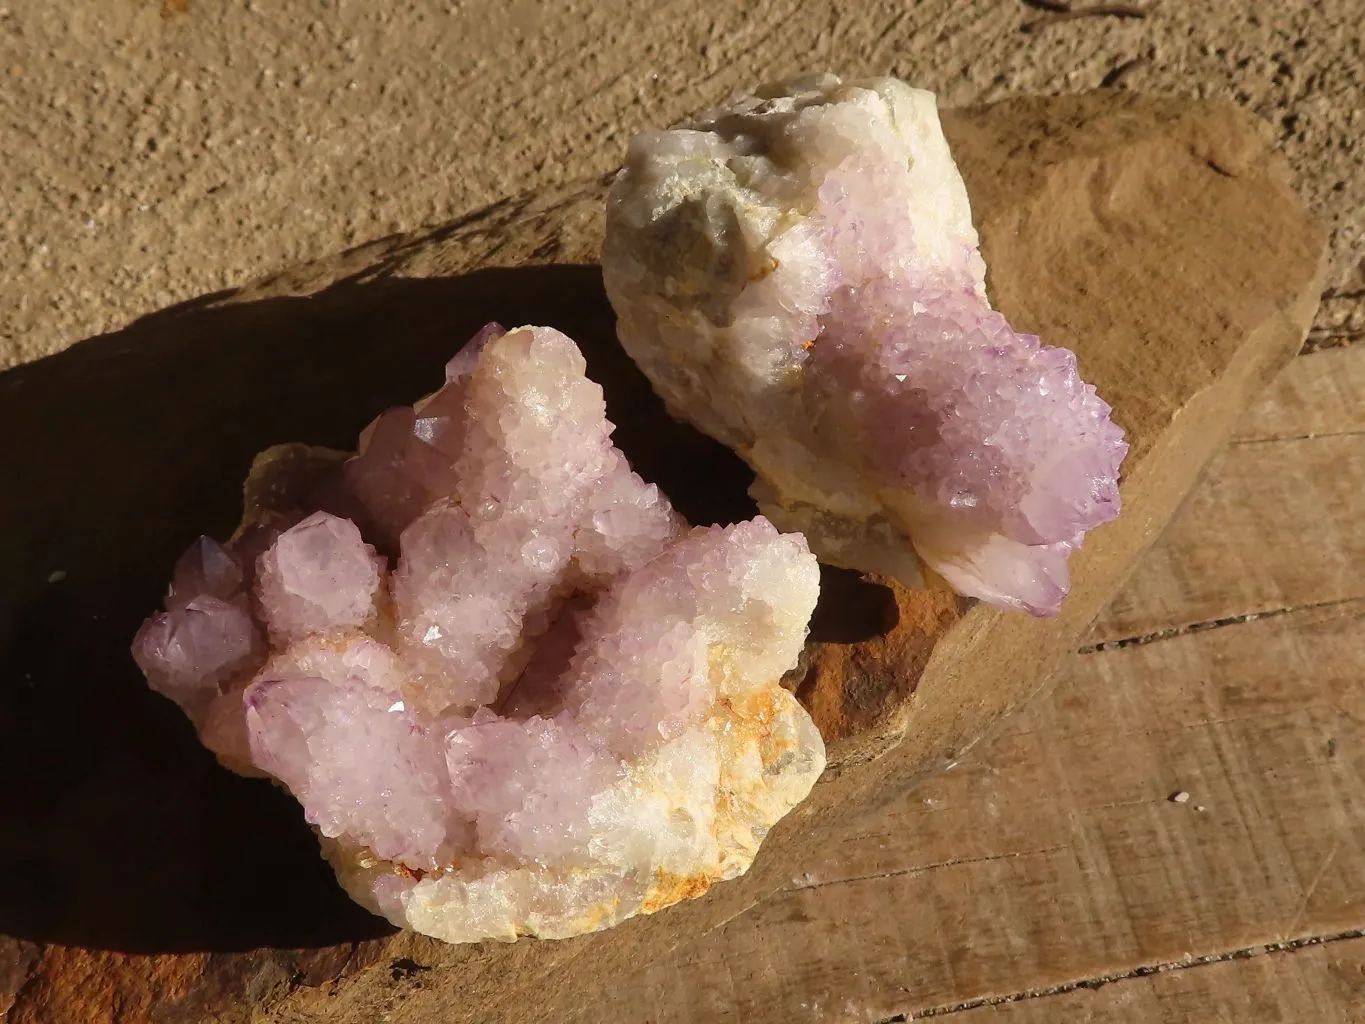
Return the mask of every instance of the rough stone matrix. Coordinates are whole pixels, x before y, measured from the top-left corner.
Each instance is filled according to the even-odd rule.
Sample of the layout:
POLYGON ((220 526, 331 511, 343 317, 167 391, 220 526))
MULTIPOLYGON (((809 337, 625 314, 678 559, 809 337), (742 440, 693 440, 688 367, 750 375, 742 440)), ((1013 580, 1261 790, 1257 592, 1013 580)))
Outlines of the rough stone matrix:
POLYGON ((609 200, 602 270, 622 341, 675 413, 738 451, 759 475, 752 492, 764 514, 785 529, 804 531, 823 561, 920 583, 920 558, 964 594, 1043 615, 1055 614, 1068 587, 1067 558, 1086 532, 1119 512, 1118 468, 1128 448, 1109 408, 1078 375, 1075 354, 1013 331, 985 299, 985 273, 965 188, 943 136, 933 95, 888 78, 845 83, 829 74, 780 82, 674 130, 645 132, 634 138, 609 200))
POLYGON ((164 612, 147 621, 133 647, 151 686, 180 705, 223 764, 243 774, 272 776, 298 798, 342 884, 357 901, 395 923, 450 942, 577 935, 661 908, 747 870, 767 829, 808 794, 825 763, 822 739, 805 711, 778 682, 799 656, 819 588, 818 567, 801 536, 781 535, 765 520, 689 530, 657 487, 642 482, 611 442, 601 388, 588 379, 577 346, 554 329, 489 326, 449 363, 445 387, 412 407, 389 410, 368 427, 353 458, 294 445, 264 453, 248 485, 248 519, 227 546, 200 539, 178 563, 164 612))

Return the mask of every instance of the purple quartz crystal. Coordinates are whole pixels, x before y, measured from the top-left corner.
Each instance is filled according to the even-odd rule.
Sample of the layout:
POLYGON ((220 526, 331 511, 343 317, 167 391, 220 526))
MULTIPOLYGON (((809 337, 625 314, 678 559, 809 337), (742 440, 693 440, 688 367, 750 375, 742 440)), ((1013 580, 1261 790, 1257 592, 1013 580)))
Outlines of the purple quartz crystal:
POLYGON ((829 75, 792 80, 703 116, 690 126, 636 136, 609 201, 603 272, 623 343, 674 412, 738 451, 758 473, 754 494, 766 516, 783 529, 803 531, 822 560, 920 583, 922 561, 963 593, 1039 615, 1054 614, 1067 590, 1067 556, 1088 531, 1119 512, 1118 471, 1127 447, 1106 403, 1080 378, 1073 353, 1015 332, 986 301, 985 272, 964 186, 942 135, 933 96, 892 79, 844 83, 829 75))
POLYGON ((255 507, 231 544, 199 540, 178 564, 166 611, 147 621, 133 648, 151 686, 181 704, 221 763, 244 774, 269 775, 295 794, 348 892, 378 914, 448 941, 579 934, 664 905, 746 869, 767 829, 807 794, 824 763, 820 734, 778 680, 797 661, 818 589, 818 568, 804 541, 763 521, 690 531, 657 488, 639 479, 613 444, 603 398, 574 343, 554 330, 489 326, 450 363, 443 388, 410 408, 387 411, 368 428, 354 457, 290 447, 260 457, 247 496, 290 496, 286 507, 255 507), (299 501, 306 494, 325 495, 329 509, 355 508, 358 523, 299 501))

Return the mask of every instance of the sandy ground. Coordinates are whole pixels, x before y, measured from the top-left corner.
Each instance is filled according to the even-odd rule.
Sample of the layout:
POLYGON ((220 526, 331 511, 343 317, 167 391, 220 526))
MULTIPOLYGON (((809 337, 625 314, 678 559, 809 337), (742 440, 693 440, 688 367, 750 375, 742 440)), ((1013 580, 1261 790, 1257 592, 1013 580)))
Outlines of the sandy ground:
POLYGON ((0 0, 0 137, 4 181, 0 213, 0 367, 36 358, 148 312, 386 235, 439 223, 526 189, 606 172, 619 162, 627 136, 644 125, 668 123, 764 79, 808 69, 900 75, 958 106, 1018 93, 1074 91, 1099 86, 1233 98, 1265 117, 1282 143, 1305 197, 1334 224, 1332 288, 1343 296, 1323 308, 1319 334, 1339 334, 1365 325, 1358 299, 1365 234, 1365 60, 1359 0, 1277 3, 1156 0, 1146 18, 1084 17, 1026 31, 1046 15, 1015 0, 753 0, 584 0, 556 3, 485 0, 64 0, 0 0))

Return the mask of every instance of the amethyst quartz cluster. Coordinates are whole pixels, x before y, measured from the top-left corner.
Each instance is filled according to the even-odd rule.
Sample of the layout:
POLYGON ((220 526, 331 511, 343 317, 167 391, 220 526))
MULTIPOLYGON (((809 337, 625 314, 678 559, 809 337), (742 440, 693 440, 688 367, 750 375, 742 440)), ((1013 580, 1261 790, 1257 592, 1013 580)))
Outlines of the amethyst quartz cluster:
POLYGON ((603 398, 574 343, 553 329, 525 328, 508 333, 488 329, 450 363, 445 387, 414 407, 390 410, 367 429, 354 458, 293 445, 263 453, 248 483, 248 520, 226 546, 201 538, 178 564, 164 612, 147 620, 133 653, 153 688, 178 703, 225 767, 275 779, 297 796, 343 886, 359 903, 399 924, 450 942, 576 935, 660 908, 746 870, 767 830, 807 794, 825 764, 821 735, 779 679, 797 661, 818 591, 818 567, 801 536, 780 534, 762 518, 732 526, 689 529, 655 486, 642 482, 612 443, 603 398))
POLYGON ((688 127, 637 135, 609 198, 603 268, 622 343, 675 413, 739 452, 758 474, 753 493, 763 513, 781 529, 804 532, 821 560, 921 584, 925 564, 964 594, 1039 615, 1055 614, 1068 588, 1067 557, 1087 532, 1119 512, 1118 470, 1127 448, 1108 406, 1078 374, 1075 354, 1014 331, 986 300, 985 271, 964 185, 942 134, 933 95, 888 78, 846 83, 826 75, 792 80, 707 114, 688 127))
POLYGON ((965 594, 1039 614, 1055 613, 1067 589, 1066 559, 1088 530, 1116 515, 1124 437, 1068 352, 1016 333, 989 305, 966 193, 940 129, 933 96, 888 79, 846 84, 826 75, 778 85, 682 128, 639 135, 610 194, 603 270, 622 342, 675 414, 734 448, 755 468, 760 518, 726 527, 690 528, 613 446, 603 398, 573 341, 549 328, 485 329, 449 363, 444 387, 411 407, 388 410, 363 432, 355 455, 288 444, 261 454, 247 482, 245 521, 225 545, 201 538, 178 563, 165 606, 137 635, 133 652, 151 687, 176 702, 226 768, 272 779, 298 798, 342 884, 357 901, 396 923, 451 942, 579 935, 670 904, 747 870, 767 830, 806 796, 825 765, 820 732, 779 680, 797 663, 818 591, 817 558, 922 585, 926 565, 965 594))

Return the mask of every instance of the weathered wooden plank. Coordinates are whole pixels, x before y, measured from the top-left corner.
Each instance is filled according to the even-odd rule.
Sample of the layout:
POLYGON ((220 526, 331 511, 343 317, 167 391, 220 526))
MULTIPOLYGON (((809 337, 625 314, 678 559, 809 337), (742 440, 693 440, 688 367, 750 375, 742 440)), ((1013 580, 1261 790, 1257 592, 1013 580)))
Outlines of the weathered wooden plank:
MULTIPOLYGON (((1299 774, 1251 796, 1260 768, 1272 779, 1279 765, 1238 762, 1249 746, 1217 736, 1245 721, 1261 721, 1260 739, 1273 735, 1308 759, 1347 756, 1338 729, 1285 721, 1294 710, 1333 717, 1355 731, 1365 719, 1357 684, 1365 665, 1365 638, 1353 611, 1324 609, 1226 630, 1147 646, 1118 689, 1105 654, 1077 658, 1042 711, 1032 707, 968 761, 862 828, 847 830, 791 889, 725 929, 732 934, 685 953, 685 968, 651 970, 618 998, 622 1011, 633 1002, 645 1020, 740 1020, 785 987, 798 990, 779 1004, 797 1019, 817 1019, 816 1010, 864 1020, 855 1010, 904 1013, 913 990, 904 978, 939 978, 937 1007, 976 998, 949 952, 962 948, 939 941, 941 889, 980 892, 1000 883, 1006 908, 1020 891, 1029 897, 1009 920, 952 918, 966 945, 998 946, 1028 925, 1030 939, 1086 950, 1106 942, 1105 918, 1077 917, 1078 903, 1106 872, 1116 880, 1107 911, 1115 924, 1129 922, 1128 903, 1148 909, 1147 927, 1167 931, 1165 943, 1112 952, 1118 970, 1179 947, 1178 932, 1192 937, 1185 952, 1213 952, 1256 933, 1270 939, 1365 922, 1351 891, 1334 874, 1340 849, 1322 846, 1318 822, 1353 812, 1335 799, 1352 784, 1303 785, 1299 774), (1109 699, 1135 700, 1160 716, 1137 719, 1139 734, 1186 736, 1181 754, 1202 778, 1203 763, 1240 765, 1241 795, 1223 773, 1235 821, 1244 822, 1238 801, 1249 801, 1257 826, 1205 828, 1220 811, 1194 788, 1190 803, 1174 806, 1165 799, 1190 781, 1153 755, 1149 740, 1114 734, 1120 707, 1096 717, 1092 704, 1106 691, 1109 699), (1267 809, 1281 835, 1312 834, 1322 863, 1267 877, 1252 839, 1265 831, 1267 809), (1058 798, 1058 787, 1111 819, 1099 836, 1119 835, 1123 842, 1103 844, 1090 879, 1081 870, 1072 844, 1074 800, 1058 798), (1155 821, 1194 806, 1203 866, 1189 865, 1189 836, 1176 849, 1161 829, 1135 832, 1125 820, 1156 810, 1155 821), (1209 907, 1203 877, 1226 877, 1229 866, 1254 884, 1209 907), (785 915, 816 930, 777 950, 785 915), (741 956, 761 963, 761 983, 735 976, 741 956), (1166 849, 1174 861, 1153 872, 1147 847, 1166 849), (843 899, 820 899, 811 892, 833 884, 843 899), (1206 652, 1203 660, 1174 657, 1183 646, 1206 652), (1148 892, 1153 875, 1169 892, 1148 892), (1134 678, 1145 679, 1144 693, 1132 693, 1134 678), (973 876, 964 884, 950 881, 953 873, 973 876), (1230 922, 1228 907, 1245 913, 1230 922)), ((1352 389, 1365 366, 1365 350, 1330 350, 1297 360, 1244 418, 1238 436, 1252 442, 1346 433, 1360 414, 1352 389)), ((1346 1020, 1344 1002, 1277 1005, 1233 990, 1180 989, 1181 973, 1171 991, 1189 991, 1165 1011, 1163 995, 1112 1004, 1125 1020, 1346 1020)), ((1260 526, 1271 549, 1288 548, 1313 567, 1349 566, 1350 531, 1301 531, 1301 519, 1271 503, 1260 526)), ((1289 459, 1340 480, 1343 501, 1333 507, 1349 519, 1348 497, 1365 486, 1365 474, 1341 462, 1338 449, 1321 437, 1289 459)), ((1066 1003, 1029 1001, 975 1012, 1011 1020, 1070 1020, 1064 1013, 1109 1013, 1110 1003, 1079 992, 1066 1003)), ((1199 531, 1212 495, 1227 489, 1217 462, 1170 532, 1199 531)), ((1033 947, 1009 957, 1008 975, 1027 985, 1041 977, 1056 978, 1057 957, 1033 947)), ((1242 584, 1241 562, 1215 558, 1201 581, 1214 592, 1242 584)), ((1238 454, 1273 461, 1260 471, 1248 460, 1243 479, 1284 472, 1284 461, 1268 446, 1238 454)), ((1143 581, 1144 562, 1132 586, 1155 586, 1143 581)))
MULTIPOLYGON (((161 1024, 197 1021, 214 1012, 274 1022, 542 1021, 591 998, 592 986, 729 922, 816 860, 846 817, 883 804, 956 757, 1041 685, 1169 518, 1251 398, 1298 347, 1320 295, 1324 232, 1290 191, 1256 124, 1236 108, 1107 94, 1014 102, 944 118, 982 233, 995 300, 1018 326, 1070 347, 1130 433, 1122 518, 1093 533, 1072 565, 1074 588, 1060 616, 1043 622, 934 593, 896 594, 899 621, 887 636, 818 645, 803 691, 831 742, 831 767, 806 803, 774 829, 751 873, 669 912, 574 941, 470 949, 387 935, 332 888, 294 805, 272 789, 218 773, 171 709, 140 685, 125 648, 177 551, 201 530, 231 527, 238 480, 254 450, 288 438, 341 445, 385 403, 420 393, 458 340, 484 320, 554 323, 584 343, 628 455, 678 499, 680 473, 710 498, 744 501, 742 486, 660 442, 679 435, 612 341, 613 321, 593 265, 601 228, 600 182, 506 203, 424 236, 387 241, 77 346, 0 379, 0 433, 34 441, 0 448, 0 479, 24 482, 0 495, 0 639, 13 670, 0 712, 0 750, 15 759, 0 857, 41 880, 0 924, 45 948, 16 993, 12 1024, 114 1020, 110 1006, 156 1006, 161 1024), (48 582, 53 569, 70 570, 61 587, 48 582), (405 976, 404 957, 430 969, 405 976)), ((998 912, 984 903, 942 907, 947 929, 972 913, 988 925, 998 912)), ((838 886, 801 897, 836 899, 838 886)))
POLYGON ((871 1020, 1065 984, 1156 964, 1365 926, 1365 647, 1365 602, 1352 602, 1071 658, 1053 692, 1038 698, 957 768, 927 781, 906 798, 833 839, 780 894, 617 989, 602 1020, 783 1022, 826 1019, 871 1020))
POLYGON ((1089 635, 1089 642, 1110 642, 1228 618, 1365 597, 1365 515, 1365 432, 1330 433, 1317 437, 1296 437, 1234 444, 1218 456, 1161 539, 1139 564, 1123 589, 1098 618, 1089 635))
POLYGON ((952 1024, 1236 1024, 1358 1024, 1365 1009, 1365 939, 1354 938, 1286 951, 1239 957, 1120 980, 1095 988, 1078 988, 1067 992, 944 1013, 930 1018, 952 1024))
POLYGON ((1365 596, 1365 518, 1361 513, 1365 481, 1365 347, 1323 349, 1293 361, 1241 419, 1229 448, 1216 457, 1176 518, 1093 626, 1090 642, 1109 642, 1232 617, 1365 596))
POLYGON ((1312 436, 1341 434, 1365 431, 1365 348, 1358 345, 1321 350, 1294 360, 1250 407, 1233 433, 1232 442, 1253 442, 1312 436))

